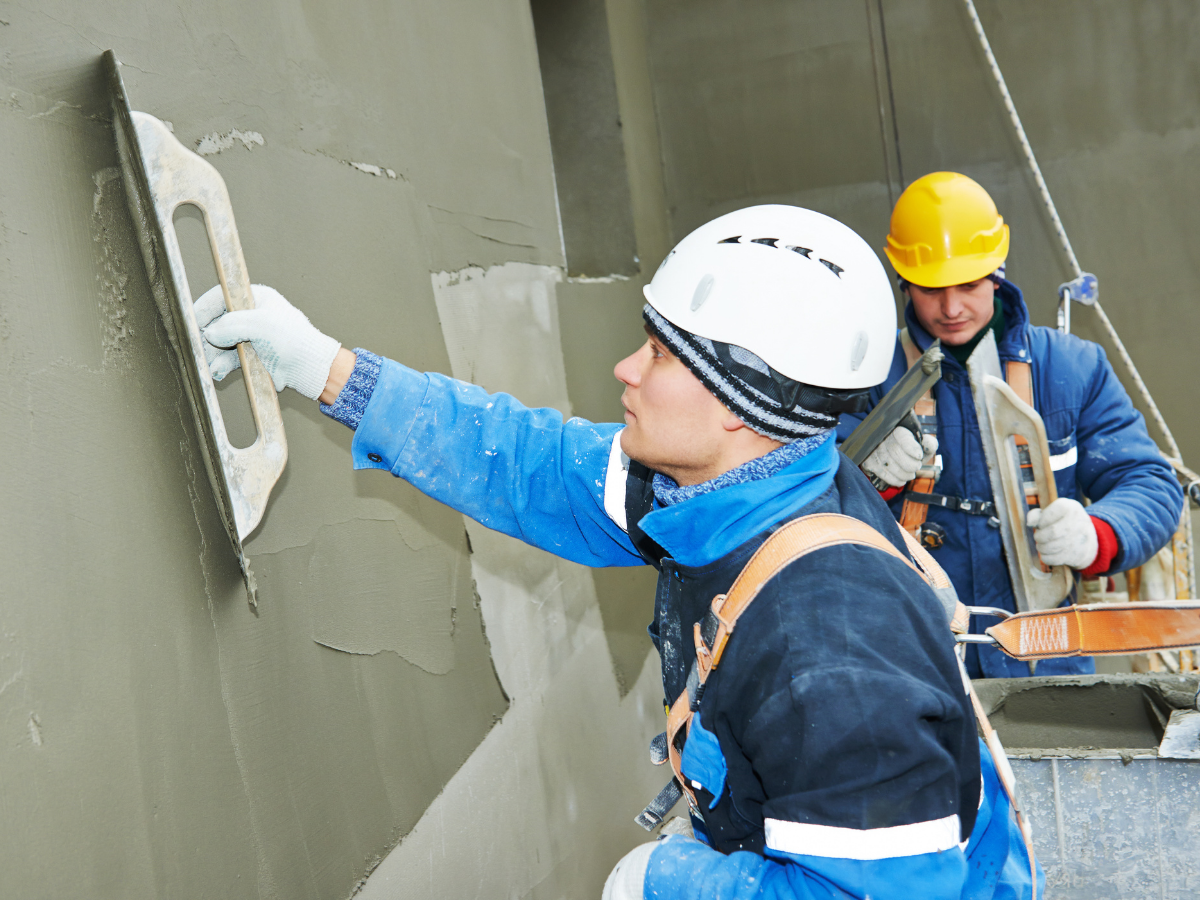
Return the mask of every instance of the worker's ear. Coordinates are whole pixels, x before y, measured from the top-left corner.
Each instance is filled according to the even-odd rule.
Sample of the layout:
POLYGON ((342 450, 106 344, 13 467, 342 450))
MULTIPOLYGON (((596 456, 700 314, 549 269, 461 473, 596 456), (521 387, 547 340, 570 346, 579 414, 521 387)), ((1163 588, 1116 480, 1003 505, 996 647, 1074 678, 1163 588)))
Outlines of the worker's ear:
POLYGON ((734 432, 748 427, 738 416, 726 410, 721 421, 722 427, 728 432, 734 432))

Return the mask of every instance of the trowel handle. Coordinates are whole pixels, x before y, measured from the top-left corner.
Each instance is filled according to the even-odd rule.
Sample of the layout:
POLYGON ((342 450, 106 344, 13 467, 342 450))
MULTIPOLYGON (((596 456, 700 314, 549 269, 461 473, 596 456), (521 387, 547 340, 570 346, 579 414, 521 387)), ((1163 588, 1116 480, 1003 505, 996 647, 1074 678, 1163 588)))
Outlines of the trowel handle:
MULTIPOLYGON (((254 300, 249 277, 225 187, 222 180, 219 184, 223 202, 201 206, 217 272, 225 298, 226 309, 230 311, 254 309, 254 300)), ((264 365, 259 361, 250 342, 237 344, 237 350, 259 439, 247 451, 262 444, 283 440, 282 420, 276 391, 272 380, 264 365)))
POLYGON ((986 402, 985 419, 989 424, 996 457, 988 456, 989 469, 997 467, 993 493, 997 508, 1002 511, 1002 534, 1007 532, 1006 551, 1015 554, 1015 565, 1010 567, 1019 610, 1052 608, 1068 596, 1074 577, 1066 566, 1054 566, 1048 572, 1043 569, 1024 521, 1013 521, 1023 517, 1026 495, 1014 439, 1022 438, 1028 446, 1030 464, 1040 507, 1046 508, 1057 499, 1057 488, 1049 463, 1050 453, 1044 423, 1040 415, 1000 378, 985 373, 980 379, 986 402))
POLYGON ((191 204, 201 211, 228 311, 251 309, 254 304, 248 272, 234 221, 230 199, 223 179, 211 164, 182 145, 159 119, 133 110, 131 116, 167 263, 164 275, 169 282, 169 302, 185 367, 190 371, 194 410, 205 440, 214 452, 207 458, 214 483, 224 486, 223 504, 233 516, 238 546, 257 526, 263 517, 271 490, 286 465, 287 449, 280 408, 272 379, 248 343, 239 344, 237 349, 257 434, 255 442, 246 448, 235 448, 229 441, 192 305, 193 301, 173 220, 178 207, 191 204))
POLYGON ((1020 439, 1027 443, 1032 474, 1036 488, 1039 508, 1046 508, 1057 499, 1057 488, 1049 463, 1050 453, 1044 423, 1040 415, 1019 397, 1012 387, 1002 380, 993 376, 984 377, 989 394, 994 397, 992 421, 999 437, 1006 439, 1020 439))
POLYGON ((919 444, 922 444, 923 435, 921 425, 914 411, 910 410, 900 421, 898 426, 907 430, 912 434, 919 444))
MULTIPOLYGON (((248 479, 250 470, 274 474, 261 498, 261 508, 253 511, 252 522, 239 523, 239 536, 244 539, 258 524, 263 514, 270 489, 286 463, 286 440, 276 388, 270 375, 248 341, 236 346, 257 434, 256 442, 245 448, 228 447, 243 482, 248 479)), ((222 202, 202 207, 215 265, 225 297, 226 307, 228 311, 254 309, 254 301, 250 280, 224 182, 212 167, 205 163, 216 178, 222 202)), ((203 340, 197 327, 196 333, 200 338, 199 353, 204 359, 203 340)))

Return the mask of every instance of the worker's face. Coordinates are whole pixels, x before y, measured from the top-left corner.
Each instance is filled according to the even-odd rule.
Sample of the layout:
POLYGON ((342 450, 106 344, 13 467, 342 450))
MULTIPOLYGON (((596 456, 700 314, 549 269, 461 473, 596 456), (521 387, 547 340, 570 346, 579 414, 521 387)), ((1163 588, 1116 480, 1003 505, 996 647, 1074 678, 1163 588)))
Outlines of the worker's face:
POLYGON ((672 477, 681 485, 698 483, 709 478, 713 462, 719 455, 732 415, 688 368, 654 336, 650 335, 643 346, 615 366, 614 375, 626 386, 622 397, 626 427, 621 436, 621 449, 631 458, 672 477))
POLYGON ((966 344, 989 324, 994 314, 995 283, 987 277, 974 282, 942 288, 926 288, 911 283, 908 288, 908 294, 912 302, 917 319, 929 334, 944 344, 954 346, 966 344))

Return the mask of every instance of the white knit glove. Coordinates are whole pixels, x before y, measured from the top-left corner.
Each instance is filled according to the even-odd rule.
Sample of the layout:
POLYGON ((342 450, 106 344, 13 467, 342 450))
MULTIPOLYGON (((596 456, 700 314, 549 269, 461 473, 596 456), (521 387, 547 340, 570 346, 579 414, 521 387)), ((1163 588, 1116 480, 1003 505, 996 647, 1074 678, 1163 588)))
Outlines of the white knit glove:
POLYGON ((265 285, 252 285, 255 309, 226 312, 221 286, 213 287, 193 304, 197 323, 205 339, 206 357, 214 380, 219 381, 240 366, 235 344, 249 341, 270 375, 278 392, 289 386, 310 399, 317 399, 325 388, 330 369, 341 345, 315 328, 304 314, 289 303, 279 292, 265 285))
POLYGON ((863 461, 862 469, 892 487, 901 487, 913 479, 927 456, 935 456, 938 445, 937 438, 932 435, 924 435, 920 444, 909 429, 898 427, 863 461))
POLYGON ((643 900, 645 876, 651 854, 659 845, 658 841, 638 845, 618 862, 608 877, 603 889, 601 900, 643 900))
POLYGON ((1050 566, 1065 565, 1078 570, 1084 570, 1095 561, 1099 548, 1095 526, 1082 504, 1072 499, 1059 498, 1044 509, 1031 509, 1027 515, 1027 525, 1034 529, 1034 539, 1038 553, 1045 564, 1050 566))

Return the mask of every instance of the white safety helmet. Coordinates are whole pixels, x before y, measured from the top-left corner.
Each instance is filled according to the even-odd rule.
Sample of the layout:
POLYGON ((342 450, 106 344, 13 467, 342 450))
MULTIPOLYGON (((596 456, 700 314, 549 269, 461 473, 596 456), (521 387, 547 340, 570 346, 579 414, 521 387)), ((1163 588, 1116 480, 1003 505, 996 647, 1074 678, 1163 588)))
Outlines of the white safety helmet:
POLYGON ((674 326, 698 336, 751 351, 781 376, 803 384, 838 391, 861 391, 883 382, 891 366, 896 340, 895 308, 889 278, 874 251, 857 233, 837 220, 807 209, 784 205, 763 205, 738 210, 715 219, 688 234, 668 255, 643 293, 651 307, 674 326))

